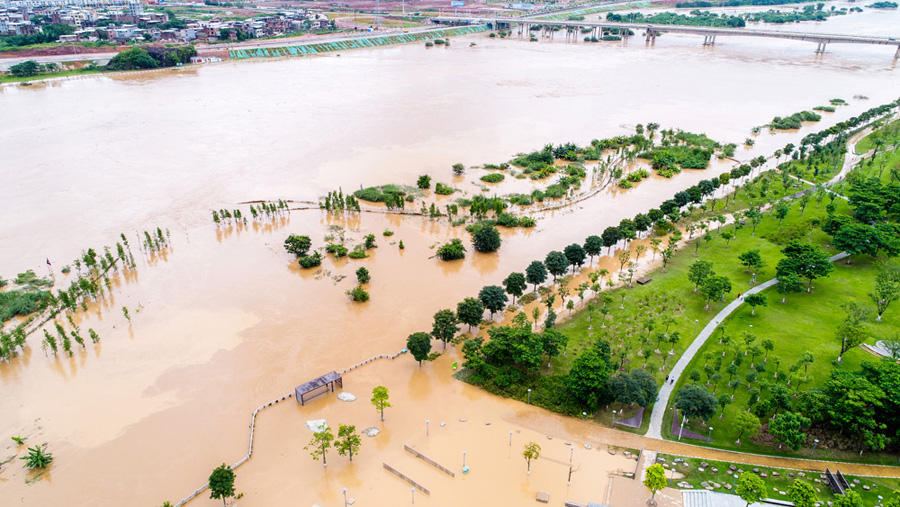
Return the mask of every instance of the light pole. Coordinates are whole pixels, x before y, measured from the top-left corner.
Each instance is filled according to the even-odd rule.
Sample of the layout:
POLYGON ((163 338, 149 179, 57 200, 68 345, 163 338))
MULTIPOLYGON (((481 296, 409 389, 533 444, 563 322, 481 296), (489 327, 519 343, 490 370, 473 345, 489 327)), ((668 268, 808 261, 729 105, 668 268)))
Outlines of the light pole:
POLYGON ((612 412, 613 414, 613 418, 611 426, 611 428, 614 427, 616 415, 617 412, 614 408, 612 412))
POLYGON ((511 447, 513 433, 512 429, 509 433, 509 446, 511 447))
POLYGON ((574 446, 571 446, 570 449, 570 464, 572 463, 574 454, 574 446))
POLYGON ((814 446, 811 452, 811 457, 813 456, 817 445, 819 443, 819 439, 814 439, 814 446))
POLYGON ((584 411, 582 412, 583 420, 586 420, 586 412, 584 411))
POLYGON ((695 323, 694 334, 696 335, 698 325, 699 321, 698 319, 695 319, 695 323))
POLYGON ((713 429, 714 428, 710 426, 707 440, 707 444, 709 444, 710 443, 711 433, 713 429))
POLYGON ((527 403, 530 404, 531 391, 533 391, 529 388, 527 391, 527 403))
POLYGON ((348 505, 347 494, 347 489, 346 487, 341 491, 343 492, 345 507, 349 506, 348 505))
POLYGON ((462 451, 463 459, 463 468, 465 468, 466 458, 466 451, 462 451))
POLYGON ((426 436, 429 436, 429 426, 430 420, 426 420, 426 436))
POLYGON ((682 436, 683 430, 683 426, 685 421, 685 417, 684 415, 680 424, 680 427, 678 440, 680 441, 682 436))
POLYGON ((410 503, 414 504, 415 492, 415 487, 411 487, 411 494, 412 502, 410 503))

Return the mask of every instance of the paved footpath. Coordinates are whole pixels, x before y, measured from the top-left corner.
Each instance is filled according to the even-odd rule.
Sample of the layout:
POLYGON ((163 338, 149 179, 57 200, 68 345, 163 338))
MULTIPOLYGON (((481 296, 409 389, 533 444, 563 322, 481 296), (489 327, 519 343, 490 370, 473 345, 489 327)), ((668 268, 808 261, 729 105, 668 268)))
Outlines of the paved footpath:
MULTIPOLYGON (((701 331, 675 364, 669 376, 670 381, 661 387, 651 417, 646 437, 639 442, 641 446, 662 452, 708 459, 734 462, 763 466, 809 470, 824 470, 827 465, 835 466, 831 462, 750 454, 721 450, 678 442, 662 440, 662 429, 663 419, 675 386, 671 379, 677 379, 683 374, 685 369, 706 341, 724 320, 743 304, 743 297, 733 301, 719 312, 701 331)), ((841 463, 841 470, 848 474, 895 477, 900 476, 900 469, 894 466, 841 463)), ((860 158, 855 155, 854 150, 856 143, 871 132, 873 128, 868 128, 851 139, 844 165, 839 173, 827 182, 828 186, 842 180, 860 158)), ((778 279, 771 279, 747 291, 743 295, 756 294, 778 283, 778 279)), ((846 257, 848 253, 840 253, 830 258, 831 263, 846 257)))

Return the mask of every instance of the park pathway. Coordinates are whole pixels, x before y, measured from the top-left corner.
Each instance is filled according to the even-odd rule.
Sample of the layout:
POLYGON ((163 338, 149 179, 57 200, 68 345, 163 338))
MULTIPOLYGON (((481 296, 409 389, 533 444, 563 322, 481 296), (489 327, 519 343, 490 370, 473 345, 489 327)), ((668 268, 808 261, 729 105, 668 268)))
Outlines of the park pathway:
MULTIPOLYGON (((715 329, 743 303, 743 298, 738 298, 725 307, 709 322, 677 361, 669 375, 669 381, 660 388, 657 399, 652 412, 647 437, 657 439, 662 439, 662 431, 663 418, 676 383, 690 362, 715 329)), ((824 184, 829 187, 844 179, 856 164, 871 152, 857 156, 855 150, 857 143, 873 131, 874 127, 870 126, 852 137, 848 141, 848 148, 844 163, 841 171, 824 184)), ((744 295, 754 294, 762 291, 778 283, 778 279, 774 278, 748 290, 744 295)), ((846 252, 831 257, 831 262, 847 257, 846 252)))
MULTIPOLYGON (((738 308, 743 304, 743 296, 733 301, 719 312, 701 331, 675 364, 669 376, 670 381, 661 387, 652 412, 648 430, 646 436, 650 438, 662 439, 662 431, 663 418, 676 384, 685 369, 706 341, 720 324, 738 308)), ((744 295, 754 294, 762 291, 778 283, 777 278, 773 278, 746 291, 744 295)), ((847 257, 848 253, 840 253, 831 257, 829 261, 833 262, 847 257)))

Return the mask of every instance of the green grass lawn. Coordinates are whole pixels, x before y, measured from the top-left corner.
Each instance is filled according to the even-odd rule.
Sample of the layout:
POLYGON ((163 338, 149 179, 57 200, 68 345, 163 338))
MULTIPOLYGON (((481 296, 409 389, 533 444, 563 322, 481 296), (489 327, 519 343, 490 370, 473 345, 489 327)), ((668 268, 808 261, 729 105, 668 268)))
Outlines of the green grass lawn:
POLYGON ((900 120, 896 120, 874 131, 857 143, 856 148, 856 153, 864 153, 876 147, 876 141, 880 139, 884 141, 888 145, 897 143, 900 139, 900 120))
MULTIPOLYGON (((722 226, 720 232, 715 224, 709 229, 714 238, 707 246, 704 242, 696 249, 697 232, 693 242, 674 254, 665 273, 660 268, 651 273, 652 283, 607 291, 613 301, 605 305, 609 313, 604 317, 602 300, 597 300, 558 327, 570 339, 566 356, 553 357, 553 371, 568 371, 578 354, 599 340, 609 341, 615 360, 624 355, 624 368, 628 370, 637 367, 643 367, 659 381, 663 380, 674 364, 699 331, 726 303, 751 287, 751 274, 745 272, 737 256, 745 250, 758 249, 769 265, 756 275, 759 282, 774 277, 774 267, 780 257, 781 246, 765 239, 809 236, 821 244, 827 239, 823 232, 809 228, 809 220, 820 219, 825 215, 824 204, 817 208, 814 202, 807 207, 803 216, 794 208, 779 228, 776 218, 767 214, 752 237, 751 224, 735 229, 735 225, 722 226), (688 267, 698 259, 711 261, 716 274, 728 276, 733 287, 725 302, 713 302, 707 310, 705 297, 693 291, 694 287, 687 278, 688 267), (680 333, 681 338, 674 346, 674 354, 669 354, 673 345, 664 343, 656 353, 656 341, 651 338, 654 354, 646 360, 640 356, 648 333, 645 325, 651 317, 656 322, 651 335, 666 331, 662 315, 669 315, 677 321, 668 328, 668 334, 680 333), (728 244, 719 234, 727 230, 736 232, 736 238, 728 244)), ((757 199, 744 194, 737 204, 731 203, 728 207, 733 209, 757 199)), ((692 216, 696 221, 704 212, 698 210, 692 216)), ((653 253, 649 250, 643 256, 652 260, 653 253)), ((836 203, 841 210, 847 203, 836 203)), ((611 278, 616 279, 617 273, 611 273, 611 278)), ((723 213, 722 208, 717 208, 716 213, 723 213)))
POLYGON ((18 77, 10 75, 0 75, 0 83, 17 82, 24 82, 59 77, 83 75, 96 74, 104 72, 102 68, 95 68, 93 69, 80 69, 48 73, 44 73, 34 76, 22 77, 18 77))
MULTIPOLYGON (((704 482, 713 487, 715 492, 732 493, 733 489, 729 490, 725 485, 734 485, 740 470, 767 475, 763 479, 767 487, 769 499, 789 500, 787 493, 792 482, 797 479, 809 482, 817 491, 818 501, 833 502, 836 498, 822 476, 825 471, 815 472, 752 466, 741 464, 662 454, 657 457, 665 459, 669 469, 666 473, 670 487, 681 489, 677 484, 687 482, 695 489, 702 489, 704 482), (673 478, 672 468, 683 477, 673 478), (731 464, 737 467, 734 474, 730 473, 731 464), (684 463, 673 464, 676 458, 682 459, 684 463), (713 483, 718 484, 720 488, 715 488, 713 483), (709 466, 702 467, 704 463, 709 466), (794 474, 793 478, 788 474, 794 474)), ((900 479, 844 476, 853 485, 853 490, 860 494, 864 505, 875 505, 878 501, 878 494, 887 499, 892 492, 900 488, 900 479), (863 486, 868 486, 870 490, 865 490, 863 486)))

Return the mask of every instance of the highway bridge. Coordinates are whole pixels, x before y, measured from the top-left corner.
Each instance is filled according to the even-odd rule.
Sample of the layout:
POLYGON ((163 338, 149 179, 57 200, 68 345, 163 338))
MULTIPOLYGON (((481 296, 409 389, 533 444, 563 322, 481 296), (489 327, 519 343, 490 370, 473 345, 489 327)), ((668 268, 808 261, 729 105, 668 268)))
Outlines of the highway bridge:
POLYGON ((657 35, 665 33, 691 34, 704 36, 704 45, 714 45, 717 36, 763 37, 813 42, 817 44, 816 53, 824 53, 827 44, 839 43, 896 46, 895 59, 900 58, 900 38, 842 34, 799 32, 759 29, 711 27, 676 25, 657 25, 642 23, 630 23, 595 21, 551 21, 522 18, 488 18, 444 16, 432 18, 432 22, 436 24, 464 25, 471 24, 486 24, 496 28, 517 25, 520 33, 529 33, 532 27, 540 25, 542 30, 548 31, 551 37, 554 31, 547 29, 555 26, 567 28, 567 34, 573 34, 580 29, 592 29, 591 34, 599 38, 605 30, 615 28, 620 30, 620 35, 626 37, 629 29, 644 36, 647 42, 654 42, 657 35))

